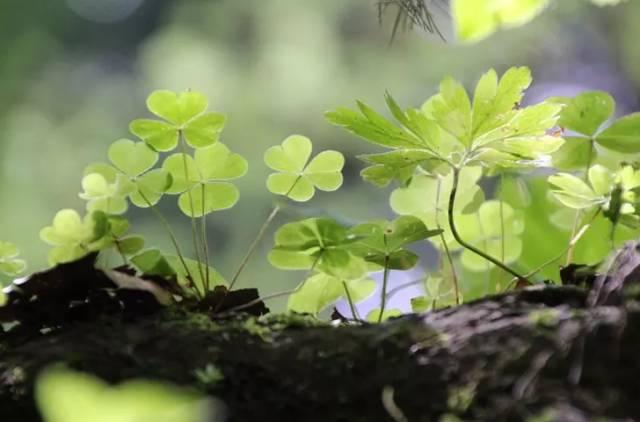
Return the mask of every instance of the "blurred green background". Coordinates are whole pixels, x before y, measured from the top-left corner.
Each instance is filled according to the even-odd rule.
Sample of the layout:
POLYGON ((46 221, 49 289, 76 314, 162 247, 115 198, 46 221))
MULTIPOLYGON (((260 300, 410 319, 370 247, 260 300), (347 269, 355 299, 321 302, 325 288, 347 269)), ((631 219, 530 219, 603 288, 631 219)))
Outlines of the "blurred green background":
MULTIPOLYGON (((491 66, 501 71, 514 64, 531 66, 535 82, 527 97, 533 102, 550 95, 572 95, 584 89, 604 89, 616 97, 618 115, 637 110, 640 90, 640 2, 632 1, 613 8, 599 8, 583 0, 561 0, 525 27, 497 33, 479 44, 461 45, 452 40, 445 2, 435 4, 436 20, 449 41, 418 31, 400 33, 390 45, 393 13, 379 25, 375 0, 180 0, 60 0, 41 2, 2 0, 0 8, 0 239, 19 244, 31 272, 45 267, 47 246, 38 239, 38 230, 49 224, 57 209, 72 207, 80 211, 84 204, 78 197, 83 168, 90 162, 106 160, 106 147, 117 138, 132 137, 128 132, 129 120, 146 116, 144 100, 153 89, 196 90, 210 96, 212 109, 229 115, 222 139, 231 149, 244 155, 250 162, 249 174, 238 182, 242 197, 234 209, 213 214, 209 221, 212 262, 224 275, 231 275, 274 202, 263 185, 269 172, 261 160, 264 150, 296 132, 311 137, 317 150, 334 148, 348 155, 344 186, 338 193, 321 193, 305 206, 287 209, 272 228, 292 218, 324 212, 353 222, 372 217, 391 217, 387 191, 375 189, 361 181, 358 175, 361 165, 353 155, 373 151, 367 144, 324 122, 323 112, 339 105, 351 105, 358 98, 381 110, 385 90, 389 90, 404 106, 416 106, 433 93, 446 73, 471 84, 491 66)), ((268 235, 239 283, 259 287, 264 294, 294 286, 303 275, 272 270, 265 257, 272 240, 268 235)), ((144 233, 149 242, 171 250, 164 232, 148 212, 134 210, 129 213, 134 231, 144 233)), ((189 244, 189 220, 181 215, 173 200, 160 204, 175 226, 185 247, 189 244)))

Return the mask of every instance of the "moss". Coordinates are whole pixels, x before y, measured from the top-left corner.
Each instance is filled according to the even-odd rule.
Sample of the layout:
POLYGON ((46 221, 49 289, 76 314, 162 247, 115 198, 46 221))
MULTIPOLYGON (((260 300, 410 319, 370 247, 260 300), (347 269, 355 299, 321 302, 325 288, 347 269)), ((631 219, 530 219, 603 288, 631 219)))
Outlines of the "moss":
POLYGON ((541 310, 534 311, 529 314, 529 319, 532 324, 538 327, 543 328, 553 328, 557 326, 559 322, 560 311, 556 309, 545 309, 541 310))

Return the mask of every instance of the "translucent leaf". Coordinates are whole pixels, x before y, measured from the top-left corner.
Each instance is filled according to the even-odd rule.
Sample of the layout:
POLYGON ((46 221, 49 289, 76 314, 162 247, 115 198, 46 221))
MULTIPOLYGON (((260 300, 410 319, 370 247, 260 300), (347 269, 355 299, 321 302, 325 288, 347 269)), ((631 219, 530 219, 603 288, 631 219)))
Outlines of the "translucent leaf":
POLYGON ((202 420, 207 412, 208 405, 206 401, 192 392, 164 384, 147 381, 129 381, 113 387, 89 375, 57 368, 46 370, 36 381, 35 396, 38 407, 46 422, 116 422, 154 420, 166 422, 197 422, 202 420))
POLYGON ((500 180, 498 190, 501 199, 515 208, 527 208, 531 203, 531 195, 526 183, 522 178, 511 175, 504 175, 500 180))
POLYGON ((434 301, 425 296, 412 297, 410 301, 412 312, 417 313, 427 312, 425 311, 431 310, 433 302, 434 301))
POLYGON ((164 152, 173 150, 178 144, 178 132, 175 126, 165 122, 147 119, 138 119, 131 122, 130 127, 130 131, 145 142, 156 151, 164 152))
POLYGON ((543 11, 548 4, 550 0, 512 0, 508 1, 498 0, 453 0, 452 5, 452 13, 457 37, 464 41, 477 41, 486 37, 501 28, 507 28, 521 25, 529 21, 543 11))
POLYGON ((604 166, 600 165, 595 165, 589 168, 588 175, 589 182, 595 194, 602 196, 609 194, 613 188, 614 180, 614 176, 612 172, 604 166))
MULTIPOLYGON (((483 272, 493 267, 493 264, 482 257, 469 250, 463 250, 461 257, 461 263, 469 270, 477 272, 483 272)), ((515 262, 520 257, 522 250, 522 242, 519 237, 511 235, 505 235, 504 246, 504 262, 507 263, 515 262)), ((482 251, 493 257, 501 257, 502 251, 502 240, 493 238, 491 239, 484 239, 480 242, 477 242, 474 246, 480 247, 482 251)))
POLYGON ((560 173, 549 176, 549 183, 558 188, 565 193, 569 194, 576 197, 591 201, 598 199, 598 195, 581 179, 571 174, 565 173, 560 173))
POLYGON ((0 259, 0 272, 8 276, 15 276, 23 272, 26 268, 26 262, 21 259, 14 259, 6 261, 0 259))
POLYGON ((383 322, 391 318, 397 317, 403 314, 401 310, 397 309, 388 309, 383 312, 380 319, 381 310, 379 308, 371 311, 366 315, 366 320, 370 322, 376 323, 379 321, 383 322))
MULTIPOLYGON (((302 283, 296 292, 289 296, 287 309, 295 312, 317 314, 342 297, 347 296, 341 280, 326 274, 319 273, 310 277, 302 283)), ((346 283, 352 300, 356 303, 366 298, 375 290, 376 284, 373 280, 367 279, 360 280, 352 280, 346 283)))
POLYGON ((433 99, 432 108, 433 116, 440 126, 465 145, 469 146, 471 139, 471 104, 468 96, 463 86, 452 78, 447 77, 440 83, 440 94, 433 99))
POLYGON ((558 124, 562 127, 589 137, 595 135, 601 125, 607 121, 613 114, 615 107, 615 101, 608 93, 600 91, 588 91, 580 94, 573 98, 562 100, 566 105, 562 111, 558 124))
POLYGON ((46 227, 40 232, 40 237, 46 242, 52 245, 63 245, 70 242, 80 242, 88 239, 92 237, 92 228, 87 225, 76 211, 71 209, 65 209, 56 213, 54 217, 52 226, 46 227))
POLYGON ((201 181, 201 176, 194 158, 187 154, 177 153, 169 156, 163 161, 162 168, 165 170, 171 175, 172 181, 171 186, 165 191, 169 194, 179 194, 189 189, 197 183, 201 181))
POLYGON ((311 160, 304 170, 304 175, 319 189, 326 191, 336 191, 341 185, 343 180, 341 172, 344 165, 344 158, 342 154, 336 151, 328 150, 320 153, 311 160))
POLYGON ((298 135, 293 135, 284 140, 281 145, 274 146, 265 151, 264 160, 267 166, 274 170, 300 174, 303 170, 307 163, 311 154, 312 148, 312 142, 306 137, 298 135))
POLYGON ((84 170, 84 176, 94 173, 102 175, 108 183, 115 183, 117 177, 119 173, 117 169, 110 165, 105 163, 97 163, 89 164, 84 170))
POLYGON ((343 127, 349 131, 365 140, 378 145, 394 148, 407 147, 417 147, 423 145, 421 141, 405 131, 399 128, 362 102, 358 102, 359 112, 354 111, 347 108, 341 107, 326 113, 325 116, 329 122, 335 125, 343 127))
POLYGON ((293 251, 278 249, 273 249, 268 255, 268 259, 271 265, 276 268, 288 270, 309 269, 315 260, 311 255, 302 254, 297 251, 293 251))
POLYGON ((203 94, 196 92, 189 91, 180 93, 179 94, 168 90, 156 90, 147 99, 147 106, 152 113, 178 126, 182 125, 205 111, 208 105, 208 100, 203 94))
POLYGON ((0 241, 0 260, 5 259, 14 258, 18 256, 20 251, 16 245, 12 243, 4 241, 0 241))
POLYGON ((216 269, 211 266, 207 267, 195 260, 187 258, 183 258, 183 261, 178 257, 174 255, 166 255, 165 257, 175 272, 178 276, 178 281, 183 285, 189 288, 196 287, 200 292, 204 292, 207 285, 211 291, 217 286, 228 286, 227 282, 221 274, 216 269), (184 261, 192 278, 190 279, 182 263, 184 261), (204 277, 209 277, 207 284, 205 282, 200 271, 202 269, 204 277))
POLYGON ((616 121, 609 127, 595 137, 595 141, 602 146, 613 151, 624 153, 640 153, 640 112, 627 115, 621 118, 616 121))
POLYGON ((107 180, 101 174, 95 173, 91 173, 84 176, 81 183, 82 185, 83 191, 80 195, 81 198, 86 200, 108 196, 112 193, 110 189, 107 180))
POLYGON ((312 182, 306 178, 290 173, 275 173, 268 176, 267 181, 267 187, 269 191, 275 194, 284 195, 296 201, 301 202, 307 201, 313 197, 315 192, 314 186, 312 182))
POLYGON ((594 161, 597 155, 597 150, 591 146, 592 142, 589 138, 579 137, 564 137, 564 142, 560 148, 552 154, 552 164, 556 169, 566 171, 579 169, 584 170, 588 164, 594 161))
POLYGON ((108 155, 109 159, 114 165, 118 169, 128 176, 133 177, 137 176, 152 168, 158 160, 158 153, 151 149, 144 143, 136 142, 126 139, 121 139, 111 144, 108 150, 108 155))
POLYGON ((100 211, 112 215, 119 215, 125 213, 128 208, 127 200, 123 197, 104 197, 91 200, 87 203, 86 211, 93 212, 100 211))
POLYGON ((184 214, 191 217, 201 217, 215 211, 231 208, 239 200, 239 191, 235 186, 229 183, 219 182, 214 183, 200 184, 181 194, 178 200, 179 207, 184 214))
POLYGON ((118 251, 126 255, 132 255, 138 253, 143 248, 145 244, 145 239, 141 236, 131 235, 118 240, 118 251))
POLYGON ((182 130, 186 143, 192 147, 197 149, 207 147, 215 144, 218 140, 226 122, 226 118, 224 115, 215 113, 208 113, 197 117, 187 123, 182 130))
POLYGON ((141 208, 146 208, 156 204, 167 190, 173 185, 173 176, 165 168, 160 168, 149 171, 135 181, 135 191, 130 195, 130 199, 133 204, 141 208))
POLYGON ((120 237, 124 235, 128 231, 129 227, 129 222, 125 217, 119 216, 113 216, 109 215, 108 218, 109 231, 112 235, 116 237, 120 237))
POLYGON ((138 254, 130 259, 131 263, 137 267, 143 274, 150 275, 158 275, 164 277, 174 275, 176 272, 163 253, 157 249, 149 249, 138 254))
POLYGON ((200 172, 203 180, 230 180, 238 178, 246 174, 248 167, 246 159, 239 155, 230 151, 227 146, 221 143, 217 143, 209 147, 196 150, 194 154, 195 163, 200 172))

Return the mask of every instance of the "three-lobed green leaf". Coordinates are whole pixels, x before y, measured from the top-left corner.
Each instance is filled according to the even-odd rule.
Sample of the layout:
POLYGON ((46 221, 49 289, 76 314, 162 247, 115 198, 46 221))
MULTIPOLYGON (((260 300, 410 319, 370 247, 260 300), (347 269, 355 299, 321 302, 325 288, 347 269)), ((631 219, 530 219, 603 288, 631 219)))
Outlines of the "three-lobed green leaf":
POLYGON ((203 94, 189 91, 180 93, 164 90, 160 90, 152 93, 147 100, 147 107, 153 114, 165 120, 138 119, 131 122, 130 131, 157 151, 171 151, 177 147, 181 134, 189 146, 197 149, 207 147, 217 142, 226 121, 226 116, 216 113, 205 113, 209 102, 203 94))
POLYGON ((316 188, 325 191, 335 191, 342 185, 343 179, 341 172, 344 165, 344 158, 341 153, 331 150, 323 151, 310 160, 312 149, 312 142, 306 137, 298 135, 293 135, 284 140, 281 145, 271 147, 264 153, 264 161, 268 167, 279 172, 269 175, 267 182, 267 187, 271 193, 285 196, 299 202, 305 202, 312 198, 316 188))

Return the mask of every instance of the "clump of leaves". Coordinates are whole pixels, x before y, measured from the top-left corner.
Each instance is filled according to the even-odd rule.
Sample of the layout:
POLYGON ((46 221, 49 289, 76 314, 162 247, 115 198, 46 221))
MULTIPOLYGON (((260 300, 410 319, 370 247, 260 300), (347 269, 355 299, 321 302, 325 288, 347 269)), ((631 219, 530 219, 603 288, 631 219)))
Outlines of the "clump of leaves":
MULTIPOLYGON (((0 273, 13 278, 23 272, 26 268, 26 261, 19 258, 20 252, 17 246, 12 243, 4 241, 0 241, 0 273)), ((6 295, 2 289, 0 289, 0 307, 5 304, 7 299, 6 295)))
MULTIPOLYGON (((339 108, 326 114, 330 122, 343 127, 367 141, 391 149, 387 152, 360 156, 364 161, 373 164, 362 172, 362 178, 382 187, 395 179, 405 186, 414 182, 414 176, 425 175, 437 179, 451 179, 446 208, 446 218, 451 236, 463 247, 522 280, 526 278, 483 249, 463 239, 456 225, 456 199, 463 169, 479 166, 486 171, 514 170, 549 165, 550 155, 563 144, 562 138, 547 134, 556 124, 563 106, 553 102, 544 102, 526 107, 520 107, 523 91, 532 83, 529 68, 510 68, 501 78, 492 70, 483 75, 475 88, 473 100, 470 99, 462 85, 451 78, 445 78, 440 86, 440 92, 428 99, 422 107, 403 110, 389 93, 386 97, 388 107, 397 123, 392 122, 362 102, 358 102, 358 111, 339 108)), ((429 206, 425 205, 424 211, 429 212, 429 206)))

